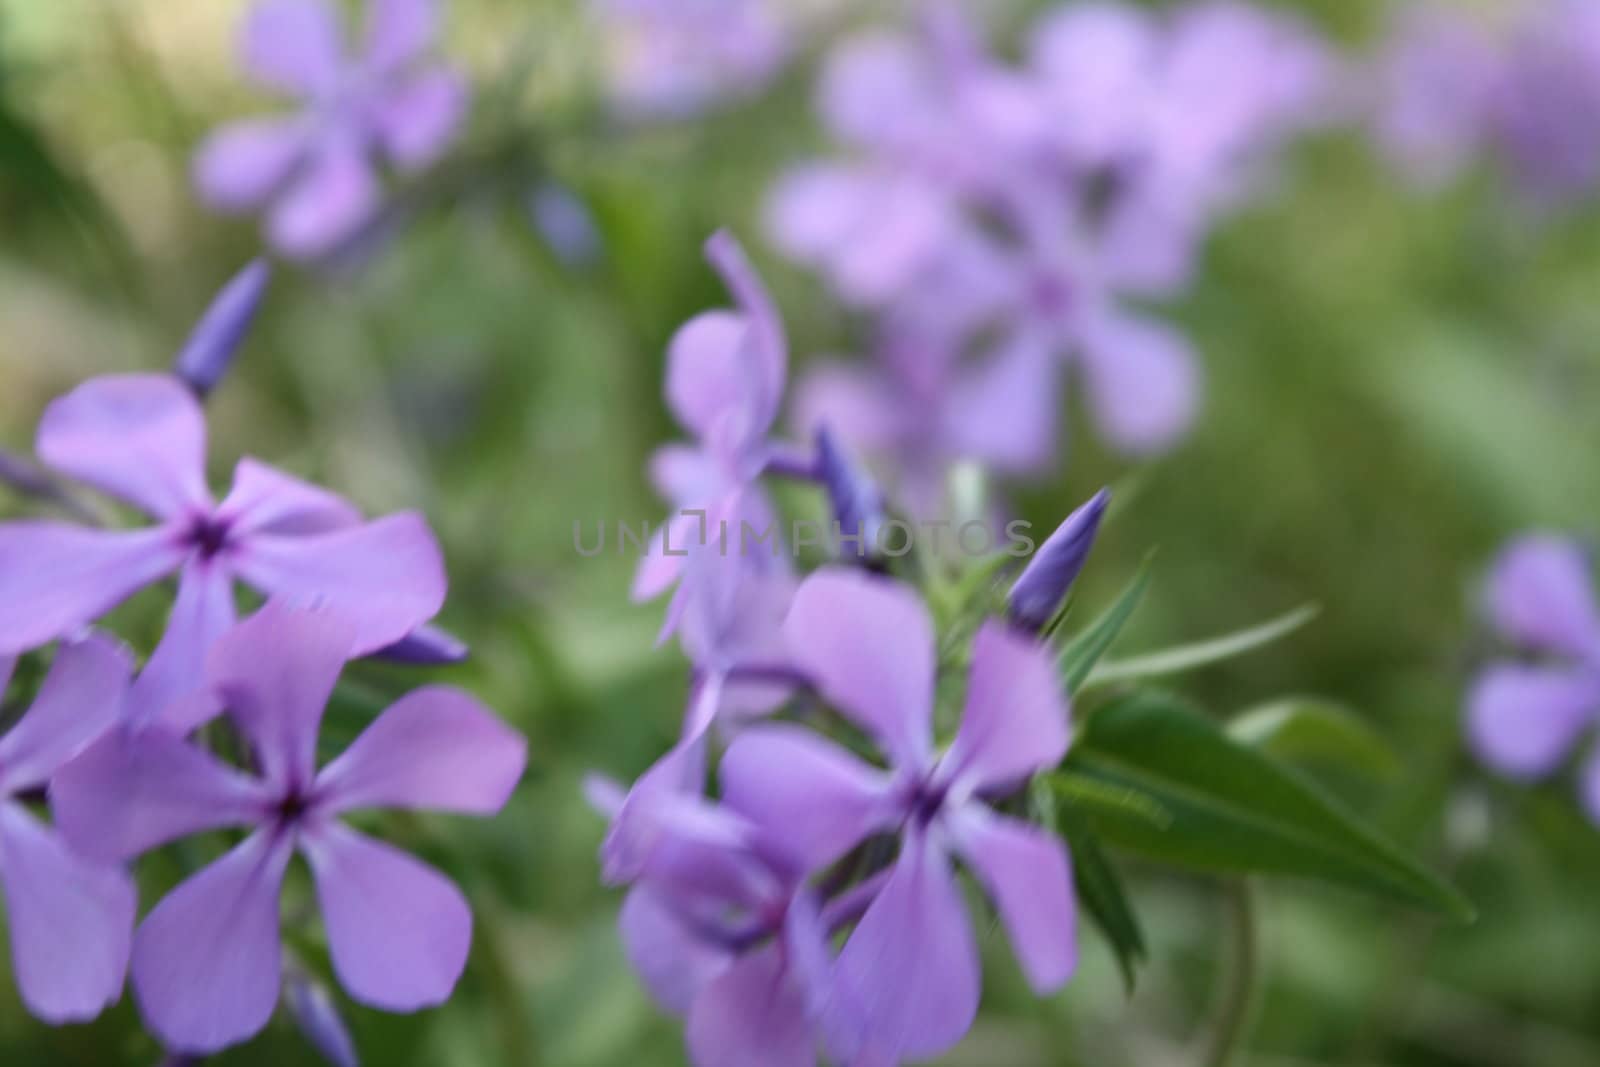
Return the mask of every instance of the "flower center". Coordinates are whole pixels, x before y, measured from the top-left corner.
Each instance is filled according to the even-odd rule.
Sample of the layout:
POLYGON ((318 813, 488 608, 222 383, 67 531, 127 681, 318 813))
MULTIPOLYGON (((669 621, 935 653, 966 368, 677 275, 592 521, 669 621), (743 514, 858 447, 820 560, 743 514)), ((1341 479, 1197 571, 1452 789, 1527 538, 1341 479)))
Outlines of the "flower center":
POLYGON ((208 560, 220 554, 228 547, 230 539, 230 525, 227 521, 211 515, 199 515, 194 518, 186 534, 186 542, 198 552, 202 558, 208 560))
POLYGON ((1042 271, 1032 279, 1030 297, 1036 309, 1045 316, 1054 317, 1063 315, 1070 311, 1074 303, 1075 287, 1069 279, 1054 271, 1042 271))
POLYGON ((919 826, 926 826, 937 818, 944 806, 948 795, 948 785, 931 780, 926 779, 914 785, 907 799, 907 805, 912 820, 919 826))

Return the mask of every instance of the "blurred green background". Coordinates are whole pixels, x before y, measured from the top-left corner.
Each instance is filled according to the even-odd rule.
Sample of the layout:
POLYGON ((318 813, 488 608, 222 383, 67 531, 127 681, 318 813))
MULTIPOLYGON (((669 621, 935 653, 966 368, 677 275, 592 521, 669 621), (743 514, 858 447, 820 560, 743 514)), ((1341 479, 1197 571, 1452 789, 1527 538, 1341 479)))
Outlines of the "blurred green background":
MULTIPOLYGON (((1247 1066, 1589 1067, 1600 1062, 1600 832, 1582 821, 1564 783, 1526 792, 1489 781, 1461 752, 1458 723, 1463 680, 1486 646, 1473 618, 1476 575, 1502 539, 1531 525, 1594 532, 1600 513, 1600 225, 1593 209, 1534 220, 1487 174, 1429 199, 1404 190, 1355 133, 1334 133, 1296 148, 1276 192, 1226 224, 1208 248, 1201 283, 1175 310, 1203 352, 1208 403, 1194 436, 1172 455, 1136 471, 1100 448, 1075 416, 1059 480, 1016 489, 1021 515, 1047 527, 1103 483, 1119 487, 1118 504, 1083 582, 1081 603, 1106 603, 1152 546, 1159 548, 1152 592, 1120 647, 1125 652, 1224 632, 1317 600, 1323 615, 1283 644, 1185 680, 1189 695, 1225 714, 1289 693, 1314 693, 1354 708, 1395 746, 1402 771, 1388 784, 1331 782, 1428 862, 1453 873, 1483 913, 1474 928, 1453 929, 1346 894, 1279 882, 1264 887, 1269 981, 1247 1066)), ((760 194, 778 169, 823 145, 809 111, 810 54, 762 98, 693 124, 626 131, 595 106, 596 46, 574 0, 453 0, 446 43, 478 86, 471 130, 441 173, 399 195, 417 211, 370 260, 329 276, 280 267, 253 335, 211 406, 212 460, 219 484, 245 451, 326 483, 373 512, 419 506, 442 538, 454 583, 441 621, 473 645, 472 663, 440 672, 362 668, 356 683, 379 699, 435 675, 470 688, 531 737, 531 770, 505 815, 490 823, 423 817, 390 829, 461 881, 478 911, 479 936, 458 996, 443 1009, 405 1019, 343 1005, 368 1065, 595 1067, 684 1063, 678 1024, 657 1013, 628 971, 613 928, 618 896, 599 887, 594 855, 603 827, 579 796, 585 771, 634 776, 675 737, 688 672, 677 649, 653 647, 661 606, 628 603, 629 560, 574 552, 573 521, 653 520, 662 510, 643 478, 645 456, 676 432, 659 399, 665 340, 683 319, 724 299, 698 248, 719 225, 739 233, 779 292, 797 357, 856 348, 862 328, 759 241, 760 194), (552 179, 577 192, 593 213, 602 242, 592 262, 564 264, 530 222, 530 197, 552 179)), ((258 250, 251 223, 206 215, 187 189, 187 156, 212 125, 271 106, 233 71, 236 0, 0 0, 0 445, 26 452, 42 405, 89 374, 164 367, 215 289, 258 250)), ((942 1064, 1166 1067, 1193 1062, 1227 960, 1221 896, 1212 883, 1128 867, 1153 957, 1130 1000, 1092 931, 1080 974, 1061 996, 1034 1002, 999 936, 988 936, 985 1010, 973 1035, 942 1064)), ((53 1032, 30 1020, 0 973, 0 1063, 150 1067, 161 1057, 127 1002, 93 1026, 53 1032)), ((1383 23, 1376 0, 1288 2, 1349 48, 1363 48, 1383 23)), ((314 1063, 304 1042, 282 1016, 259 1041, 214 1060, 223 1065, 314 1063)), ((155 635, 162 598, 145 596, 126 612, 131 634, 155 635)), ((1009 5, 1001 24, 1021 25, 1026 6, 1009 5)), ((8 515, 33 505, 0 492, 8 515)))

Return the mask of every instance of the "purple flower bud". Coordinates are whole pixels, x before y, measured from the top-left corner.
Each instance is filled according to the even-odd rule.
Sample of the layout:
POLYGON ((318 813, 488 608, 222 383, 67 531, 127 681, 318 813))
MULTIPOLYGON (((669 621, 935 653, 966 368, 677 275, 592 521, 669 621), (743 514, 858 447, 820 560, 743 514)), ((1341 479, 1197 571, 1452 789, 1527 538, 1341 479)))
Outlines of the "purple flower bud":
POLYGON ((248 264, 225 285, 213 300, 190 335, 175 361, 173 370, 196 394, 203 397, 216 386, 228 369, 239 346, 250 328, 271 275, 270 267, 265 260, 257 258, 248 264))
POLYGON ((1008 600, 1008 617, 1017 625, 1033 632, 1040 632, 1049 624, 1083 567, 1094 542, 1110 496, 1109 489, 1103 489, 1073 512, 1036 552, 1011 589, 1008 600))
POLYGON ((357 1051, 346 1026, 326 989, 304 974, 291 974, 286 981, 285 998, 291 1017, 306 1039, 327 1062, 338 1067, 359 1067, 357 1051))
POLYGON ((535 189, 529 199, 528 205, 534 226, 555 255, 567 266, 582 266, 594 263, 601 254, 601 237, 594 218, 586 204, 569 187, 548 181, 535 189))
POLYGON ((373 653, 373 657, 396 663, 421 666, 435 666, 462 663, 470 657, 470 649, 463 641, 441 628, 431 625, 423 625, 399 640, 373 653))
POLYGON ((816 467, 818 477, 828 493, 841 539, 853 538, 855 557, 864 559, 873 557, 885 518, 884 495, 870 474, 845 453, 827 426, 817 427, 815 438, 817 452, 816 467))

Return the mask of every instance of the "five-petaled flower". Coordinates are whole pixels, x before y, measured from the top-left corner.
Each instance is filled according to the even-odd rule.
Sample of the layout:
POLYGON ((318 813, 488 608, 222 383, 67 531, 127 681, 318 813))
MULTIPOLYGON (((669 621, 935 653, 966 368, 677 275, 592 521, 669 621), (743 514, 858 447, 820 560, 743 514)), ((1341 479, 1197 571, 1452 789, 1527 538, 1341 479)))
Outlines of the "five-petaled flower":
POLYGON ((400 170, 416 170, 436 160, 460 126, 467 102, 466 83, 451 69, 424 61, 436 33, 436 0, 373 0, 360 53, 346 55, 338 9, 328 0, 261 0, 245 24, 240 58, 247 72, 262 84, 299 99, 303 109, 291 116, 238 122, 221 128, 201 147, 194 161, 194 179, 202 198, 220 210, 246 212, 268 203, 267 234, 273 246, 286 256, 311 257, 326 252, 370 219, 379 204, 380 189, 372 158, 381 151, 400 170))
POLYGON ((1028 979, 1041 992, 1063 984, 1075 968, 1074 901, 1068 854, 1063 843, 1037 827, 998 813, 989 804, 1060 761, 1068 747, 1068 704, 1047 648, 995 621, 984 624, 975 638, 962 722, 952 743, 942 753, 933 746, 936 646, 932 622, 920 598, 904 587, 853 571, 826 569, 802 583, 784 628, 792 656, 829 702, 879 744, 892 764, 886 773, 811 731, 789 725, 751 726, 732 743, 721 765, 724 801, 782 843, 809 870, 822 870, 875 834, 895 834, 899 857, 834 964, 822 1020, 829 1046, 845 1062, 890 1063, 936 1055, 961 1040, 977 1012, 981 976, 976 944, 951 867, 952 856, 961 856, 994 902, 1028 979))
MULTIPOLYGON (((1481 672, 1468 697, 1468 737, 1479 758, 1497 771, 1520 780, 1540 779, 1554 773, 1578 744, 1585 730, 1600 722, 1600 612, 1592 566, 1580 544, 1551 535, 1533 535, 1514 542, 1501 555, 1488 578, 1486 604, 1488 617, 1499 634, 1518 648, 1541 657, 1543 662, 1493 662, 1481 672)), ((1590 755, 1581 773, 1580 791, 1590 818, 1600 823, 1600 752, 1590 755)))
POLYGON ((247 1039, 267 1024, 280 992, 279 896, 290 859, 297 850, 309 861, 336 974, 351 997, 379 1009, 409 1013, 447 1000, 466 963, 473 925, 468 904, 452 883, 430 866, 345 826, 340 816, 369 809, 433 810, 488 816, 500 811, 525 768, 526 741, 465 693, 436 685, 412 691, 383 712, 339 757, 317 770, 317 743, 325 707, 353 646, 355 632, 341 616, 272 602, 219 640, 208 662, 207 680, 249 746, 259 775, 244 774, 164 729, 138 730, 122 745, 93 747, 62 771, 53 785, 53 803, 62 834, 88 856, 129 858, 170 840, 213 829, 248 827, 244 841, 173 891, 147 916, 133 940, 132 975, 141 1008, 152 1030, 172 1049, 204 1055, 247 1039))
POLYGON ((22 520, 0 524, 0 655, 22 652, 75 632, 142 588, 178 571, 180 584, 167 631, 134 686, 129 714, 161 720, 182 733, 215 712, 203 702, 176 700, 197 687, 206 651, 235 619, 234 581, 304 604, 321 603, 347 617, 355 626, 355 650, 365 655, 402 638, 439 612, 447 582, 439 549, 423 517, 407 512, 366 523, 346 500, 247 457, 238 462, 232 491, 217 504, 205 483, 205 422, 197 400, 176 378, 156 373, 95 378, 49 405, 40 424, 36 450, 44 462, 157 518, 157 526, 136 530, 97 529, 55 520, 22 520))
MULTIPOLYGON (((74 643, 63 643, 31 708, 0 740, 0 880, 8 919, 15 979, 24 1002, 35 1016, 52 1023, 90 1020, 121 997, 137 903, 134 885, 119 867, 78 855, 58 833, 41 825, 19 800, 19 795, 45 786, 60 768, 113 723, 120 713, 131 672, 131 660, 124 648, 102 636, 93 635, 74 643)), ((0 661, 0 691, 8 683, 15 661, 0 661)))

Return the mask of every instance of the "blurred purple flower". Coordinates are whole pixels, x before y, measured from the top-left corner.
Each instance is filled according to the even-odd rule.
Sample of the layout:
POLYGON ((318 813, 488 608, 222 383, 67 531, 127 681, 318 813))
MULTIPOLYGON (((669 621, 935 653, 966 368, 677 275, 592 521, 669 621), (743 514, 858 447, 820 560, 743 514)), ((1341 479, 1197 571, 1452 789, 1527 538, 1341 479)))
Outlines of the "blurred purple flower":
MULTIPOLYGON (((1581 545, 1552 535, 1531 535, 1514 542, 1501 555, 1490 572, 1486 590, 1486 610, 1493 627, 1511 644, 1538 657, 1536 662, 1499 661, 1487 665, 1474 683, 1467 702, 1469 740, 1479 758, 1496 771, 1519 780, 1536 780, 1554 773, 1575 749, 1584 733, 1600 721, 1600 617, 1593 568, 1581 545)), ((1600 753, 1597 749, 1583 768, 1580 792, 1591 818, 1600 823, 1600 753)))
POLYGON ((662 794, 632 827, 638 859, 634 883, 621 910, 619 926, 628 958, 661 1008, 686 1019, 686 1041, 695 1067, 745 1067, 756 1062, 781 1067, 814 1067, 819 1043, 818 1013, 825 996, 830 958, 823 931, 829 928, 814 895, 804 884, 806 872, 782 849, 782 844, 728 806, 716 806, 691 793, 662 794))
POLYGON ((618 111, 629 117, 647 119, 677 119, 690 117, 728 99, 749 95, 765 86, 788 59, 791 49, 790 32, 781 19, 778 6, 765 0, 592 0, 607 52, 611 96, 618 111))
POLYGON ((435 869, 345 826, 339 816, 380 807, 491 816, 503 807, 525 768, 526 741, 466 693, 435 685, 411 692, 382 713, 338 758, 317 770, 317 742, 324 710, 358 635, 344 620, 325 612, 297 610, 274 601, 220 639, 209 658, 206 679, 250 745, 259 777, 236 770, 165 730, 145 730, 120 747, 93 748, 58 775, 52 799, 66 837, 89 855, 131 857, 171 840, 226 827, 251 828, 244 842, 178 887, 148 915, 135 936, 131 970, 144 1018, 165 1046, 188 1054, 209 1054, 247 1039, 266 1026, 280 994, 279 894, 290 858, 299 850, 311 866, 335 971, 347 992, 360 1003, 386 1011, 411 1012, 446 1001, 463 971, 471 939, 472 913, 458 889, 435 869))
POLYGON ((1044 630, 1054 618, 1083 568, 1092 549, 1110 499, 1110 490, 1102 489, 1070 515, 1037 550, 1008 593, 1007 614, 1009 619, 1027 631, 1036 633, 1044 630))
POLYGON ((674 514, 655 534, 637 571, 632 592, 635 601, 650 599, 679 583, 663 634, 673 633, 694 591, 680 583, 692 554, 701 550, 746 560, 754 571, 771 570, 782 550, 776 547, 744 549, 746 523, 757 536, 774 529, 775 514, 757 482, 775 453, 768 439, 779 410, 787 374, 787 345, 777 308, 736 241, 724 232, 707 241, 706 252, 740 307, 738 311, 722 310, 700 313, 679 329, 669 344, 665 393, 668 406, 695 443, 664 446, 651 458, 651 476, 659 492, 674 504, 674 514))
POLYGON ((220 211, 245 212, 266 208, 269 242, 283 255, 300 258, 320 256, 372 218, 381 196, 373 158, 381 153, 402 172, 424 168, 442 153, 459 128, 467 106, 467 85, 455 71, 425 59, 437 33, 436 0, 371 0, 362 44, 358 51, 347 51, 338 8, 328 0, 259 0, 245 24, 240 57, 246 72, 263 85, 297 99, 303 109, 292 116, 239 122, 219 129, 200 147, 194 162, 194 179, 201 197, 220 211))
POLYGON ((975 638, 963 720, 954 741, 943 754, 934 750, 933 725, 936 644, 931 618, 911 590, 858 572, 832 569, 817 572, 801 586, 784 628, 793 656, 830 704, 872 737, 889 757, 890 771, 879 770, 818 735, 794 726, 752 726, 731 743, 721 766, 724 802, 770 834, 806 870, 821 870, 876 833, 899 834, 900 856, 838 956, 823 1017, 830 1048, 842 1062, 891 1063, 934 1056, 955 1045, 970 1027, 978 1007, 980 978, 975 940, 951 866, 952 856, 963 858, 993 901, 1029 981, 1040 992, 1061 986, 1075 968, 1074 902, 1068 855, 1061 842, 1033 826, 996 813, 982 798, 1002 794, 1060 761, 1068 746, 1068 706, 1048 650, 992 621, 975 638))
POLYGON ((249 458, 238 462, 232 491, 217 504, 205 484, 205 422, 197 400, 176 378, 154 373, 95 378, 50 404, 41 420, 36 445, 41 460, 64 475, 77 478, 155 518, 158 525, 135 530, 97 529, 54 520, 20 520, 0 524, 0 654, 22 652, 78 631, 142 588, 176 572, 180 582, 167 630, 134 686, 129 713, 185 731, 215 714, 204 702, 175 700, 196 686, 208 648, 235 620, 234 580, 267 593, 337 611, 356 627, 356 651, 366 654, 400 640, 439 611, 447 584, 438 547, 423 517, 405 512, 367 523, 344 499, 249 458))
POLYGON ((216 386, 231 365, 235 353, 249 331, 271 275, 270 267, 264 259, 257 259, 250 262, 219 291, 193 330, 174 362, 173 372, 199 396, 204 397, 216 386))
POLYGON ((1407 11, 1395 26, 1379 60, 1383 91, 1376 123, 1380 144, 1404 171, 1423 185, 1436 185, 1454 177, 1477 154, 1489 148, 1502 154, 1519 188, 1538 204, 1561 203, 1592 193, 1600 182, 1600 8, 1587 0, 1538 0, 1518 8, 1499 28, 1485 25, 1466 12, 1432 6, 1407 11))
MULTIPOLYGON (((120 868, 80 856, 55 832, 40 824, 17 797, 46 785, 60 768, 114 723, 120 711, 133 666, 124 648, 99 635, 61 645, 33 705, 0 740, 0 881, 8 920, 15 981, 30 1013, 53 1024, 88 1021, 121 998, 138 901, 133 884, 120 868)), ((0 661, 0 691, 9 679, 11 660, 0 661)))

